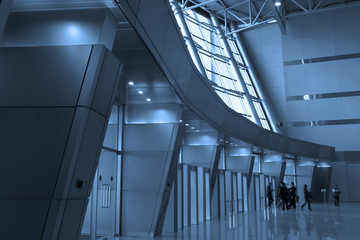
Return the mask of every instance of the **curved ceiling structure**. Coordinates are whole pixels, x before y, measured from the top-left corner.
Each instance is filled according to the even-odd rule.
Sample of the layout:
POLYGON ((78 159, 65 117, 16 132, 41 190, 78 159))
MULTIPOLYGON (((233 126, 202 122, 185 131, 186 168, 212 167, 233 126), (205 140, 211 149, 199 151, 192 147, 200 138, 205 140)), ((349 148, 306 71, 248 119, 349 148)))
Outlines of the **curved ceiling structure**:
POLYGON ((334 148, 286 137, 282 135, 261 128, 228 107, 224 103, 213 90, 208 80, 203 77, 198 71, 191 58, 183 39, 169 3, 167 0, 146 1, 126 1, 124 0, 117 3, 126 16, 133 27, 152 54, 155 59, 180 98, 184 102, 186 106, 212 126, 229 137, 233 137, 265 149, 301 156, 323 159, 334 159, 334 148))

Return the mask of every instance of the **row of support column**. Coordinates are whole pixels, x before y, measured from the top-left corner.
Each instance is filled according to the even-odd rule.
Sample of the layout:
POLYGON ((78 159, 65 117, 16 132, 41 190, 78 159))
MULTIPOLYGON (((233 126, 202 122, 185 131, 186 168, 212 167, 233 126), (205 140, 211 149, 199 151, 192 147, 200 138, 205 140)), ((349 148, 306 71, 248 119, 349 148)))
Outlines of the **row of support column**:
MULTIPOLYGON (((282 180, 287 170, 281 154, 277 154, 265 156, 251 155, 243 149, 238 147, 225 147, 219 144, 219 133, 206 133, 186 132, 177 121, 181 115, 181 108, 176 105, 162 105, 150 107, 145 105, 122 107, 123 124, 119 127, 122 133, 122 151, 118 161, 119 173, 116 189, 121 197, 116 205, 120 215, 115 217, 120 229, 113 229, 122 235, 139 236, 153 236, 160 232, 175 232, 189 226, 220 217, 233 219, 236 213, 263 209, 267 206, 266 187, 270 182, 276 194, 277 186, 282 180), (137 122, 139 111, 148 116, 156 116, 150 113, 160 108, 172 112, 172 120, 167 123, 156 123, 157 119, 148 119, 147 123, 137 122), (194 144, 199 139, 205 139, 205 134, 207 141, 204 145, 194 144), (150 137, 138 138, 140 132, 150 137), (167 156, 162 161, 161 156, 167 156), (155 177, 163 175, 162 179, 155 177), (155 229, 150 228, 155 224, 155 229), (158 161, 163 162, 160 166, 158 161), (157 140, 153 141, 155 135, 157 140), (162 187, 166 191, 161 191, 162 187), (167 202, 162 204, 162 200, 167 202)), ((94 186, 97 202, 101 205, 103 197, 102 183, 94 186)), ((99 172, 95 178, 103 177, 104 181, 112 179, 99 172)), ((98 216, 102 210, 99 206, 95 206, 98 216)), ((92 226, 97 228, 97 233, 101 234, 99 226, 92 226)), ((92 208, 95 202, 90 202, 92 208)), ((299 174, 303 173, 300 167, 299 174)), ((112 185, 111 181, 107 184, 112 185)))
POLYGON ((166 221, 164 228, 164 232, 171 232, 180 230, 186 227, 218 217, 231 217, 240 212, 263 209, 267 207, 266 188, 267 184, 272 183, 272 186, 275 190, 275 176, 271 176, 262 174, 255 174, 251 180, 250 185, 248 189, 248 177, 246 173, 236 172, 225 170, 219 170, 217 176, 213 197, 210 198, 210 173, 209 169, 190 165, 180 164, 177 171, 177 177, 173 186, 173 193, 177 193, 170 200, 167 212, 166 221))
MULTIPOLYGON (((221 137, 216 131, 204 133, 193 131, 186 131, 181 120, 182 108, 176 104, 161 104, 157 105, 138 105, 121 107, 119 118, 124 122, 118 125, 121 142, 119 149, 119 176, 115 177, 119 198, 118 203, 111 199, 120 215, 115 217, 116 221, 114 232, 129 236, 154 236, 161 232, 176 232, 186 227, 223 216, 232 220, 236 213, 263 209, 267 206, 266 187, 271 181, 275 196, 277 187, 284 177, 286 172, 286 163, 281 154, 276 154, 264 156, 251 154, 251 148, 233 147, 224 147, 221 143, 221 137), (168 122, 159 123, 155 113, 160 109, 168 113, 168 122), (200 143, 199 139, 207 139, 200 143)), ((101 205, 104 191, 102 187, 105 183, 97 183, 94 187, 97 203, 101 205)), ((102 173, 98 173, 95 178, 103 177, 103 181, 109 181, 108 186, 114 184, 102 173)), ((91 207, 95 208, 99 216, 102 209, 98 206, 92 206, 95 202, 90 202, 91 207)), ((95 225, 91 228, 97 228, 97 233, 101 234, 100 225, 95 225)))

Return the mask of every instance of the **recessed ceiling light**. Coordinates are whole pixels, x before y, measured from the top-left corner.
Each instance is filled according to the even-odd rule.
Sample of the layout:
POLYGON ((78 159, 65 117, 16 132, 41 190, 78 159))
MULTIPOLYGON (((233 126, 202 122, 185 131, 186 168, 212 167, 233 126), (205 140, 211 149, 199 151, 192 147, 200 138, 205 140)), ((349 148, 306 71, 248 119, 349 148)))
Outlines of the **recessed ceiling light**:
POLYGON ((147 98, 146 101, 150 102, 152 100, 149 98, 147 98))
POLYGON ((189 126, 188 122, 187 124, 186 122, 185 126, 189 126))
POLYGON ((139 90, 141 91, 138 91, 139 94, 143 94, 143 91, 139 90))
POLYGON ((181 119, 179 121, 180 123, 183 122, 181 119))
POLYGON ((280 1, 276 1, 275 4, 275 6, 281 6, 281 2, 280 1))
POLYGON ((191 127, 191 129, 195 129, 195 127, 191 127))
POLYGON ((134 85, 134 82, 131 81, 127 83, 130 85, 134 85))
POLYGON ((199 130, 196 130, 196 132, 199 132, 199 130))

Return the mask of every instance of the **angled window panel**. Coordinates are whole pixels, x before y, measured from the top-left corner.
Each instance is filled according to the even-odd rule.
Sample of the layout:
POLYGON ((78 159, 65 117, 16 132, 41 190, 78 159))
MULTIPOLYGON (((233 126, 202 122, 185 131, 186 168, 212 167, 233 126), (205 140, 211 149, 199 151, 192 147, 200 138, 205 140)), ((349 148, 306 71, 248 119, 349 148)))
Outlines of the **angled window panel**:
POLYGON ((231 108, 232 108, 232 106, 230 102, 227 94, 221 91, 217 90, 215 90, 215 91, 223 101, 225 104, 231 108))
POLYGON ((211 70, 212 68, 212 62, 211 57, 207 55, 200 52, 199 51, 199 56, 205 69, 207 69, 211 70))
POLYGON ((210 75, 209 80, 210 80, 216 84, 220 86, 221 86, 221 82, 220 78, 218 74, 211 71, 207 71, 208 75, 209 77, 210 75))
POLYGON ((193 35, 193 39, 195 43, 195 45, 199 48, 205 49, 207 48, 205 40, 200 37, 199 37, 195 35, 193 35))
POLYGON ((253 101, 254 106, 259 117, 259 118, 264 119, 265 119, 265 115, 264 114, 261 106, 259 102, 255 101, 253 101))
MULTIPOLYGON (((247 90, 252 98, 259 99, 258 96, 246 69, 243 69, 244 62, 240 54, 234 38, 230 37, 227 38, 230 48, 230 53, 226 52, 219 35, 210 19, 191 10, 186 10, 184 13, 185 17, 192 39, 199 54, 200 60, 203 65, 207 77, 212 84, 215 91, 229 107, 242 114, 255 123, 254 117, 250 115, 251 111, 251 108, 247 99, 243 97, 244 91, 240 82, 241 81, 245 82, 247 90), (230 65, 230 57, 233 57, 237 66, 230 65), (234 67, 238 68, 242 79, 238 79, 238 75, 234 67)), ((261 124, 264 128, 268 128, 268 123, 260 101, 258 100, 254 105, 256 113, 260 119, 265 119, 261 124)), ((192 55, 193 60, 196 59, 192 55)), ((224 29, 224 26, 220 26, 224 29)))
POLYGON ((248 91, 251 96, 257 98, 256 92, 255 91, 253 87, 248 85, 247 84, 248 91))
POLYGON ((227 64, 217 59, 215 61, 218 68, 218 70, 220 74, 225 76, 229 78, 233 78, 232 77, 229 71, 228 72, 227 64))
POLYGON ((232 104, 234 107, 233 109, 237 112, 244 114, 246 114, 243 104, 243 102, 241 98, 235 96, 229 95, 230 101, 231 99, 232 104))

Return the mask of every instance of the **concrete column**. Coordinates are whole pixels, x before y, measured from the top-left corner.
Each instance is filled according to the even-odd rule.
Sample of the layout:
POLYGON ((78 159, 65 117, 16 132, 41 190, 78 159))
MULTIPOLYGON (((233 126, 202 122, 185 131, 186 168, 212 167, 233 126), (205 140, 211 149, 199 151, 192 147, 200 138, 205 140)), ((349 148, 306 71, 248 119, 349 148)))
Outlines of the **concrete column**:
POLYGON ((229 217, 229 213, 233 212, 232 211, 233 197, 233 187, 232 176, 232 172, 230 171, 225 171, 225 211, 226 217, 229 217))
POLYGON ((255 196, 255 206, 256 210, 260 210, 261 208, 261 204, 260 187, 260 177, 257 173, 254 177, 255 196))
POLYGON ((215 181, 213 193, 214 194, 210 195, 211 200, 210 204, 211 210, 211 218, 215 218, 220 217, 220 203, 219 186, 219 177, 215 178, 215 181))
POLYGON ((186 227, 190 226, 191 224, 191 215, 190 188, 190 166, 188 165, 183 165, 183 226, 186 227))
POLYGON ((265 191, 265 205, 263 206, 267 207, 268 206, 267 191, 267 187, 270 182, 270 176, 268 175, 264 175, 265 191))
POLYGON ((181 164, 178 164, 177 173, 177 206, 177 215, 178 221, 177 219, 178 227, 177 225, 178 229, 179 230, 183 229, 184 225, 184 199, 183 194, 184 196, 183 189, 183 169, 181 164))
POLYGON ((130 105, 126 106, 123 144, 122 175, 123 179, 122 184, 122 216, 121 223, 122 235, 131 236, 139 236, 152 237, 161 233, 172 186, 175 178, 179 154, 183 135, 184 125, 180 122, 182 110, 181 106, 174 104, 149 104, 140 105, 130 105), (163 115, 156 114, 159 108, 163 115))
POLYGON ((220 144, 218 144, 219 134, 217 131, 203 133, 191 132, 186 133, 184 137, 183 156, 183 163, 189 165, 202 167, 210 169, 210 193, 212 193, 217 175, 218 167, 221 153, 223 146, 220 144))
POLYGON ((191 166, 190 175, 190 192, 191 216, 191 224, 198 224, 198 182, 197 171, 197 167, 191 166))
POLYGON ((218 179, 219 177, 219 201, 220 217, 222 217, 226 216, 226 193, 225 176, 225 171, 220 171, 219 174, 218 179))
POLYGON ((249 206, 248 210, 256 210, 256 198, 255 179, 253 176, 250 180, 250 185, 248 182, 248 206, 249 206))
POLYGON ((258 177, 260 177, 260 204, 260 208, 265 208, 266 206, 266 189, 267 185, 266 184, 265 175, 262 174, 258 177))
POLYGON ((243 193, 243 189, 242 176, 240 172, 238 172, 236 173, 237 177, 237 184, 238 200, 238 210, 239 212, 243 212, 244 210, 244 206, 243 193))
POLYGON ((225 193, 226 199, 224 200, 228 201, 232 201, 233 195, 233 190, 232 192, 233 187, 232 176, 232 172, 227 170, 226 172, 225 170, 225 193))
POLYGON ((220 144, 218 144, 219 140, 219 134, 216 130, 211 132, 200 133, 194 132, 187 132, 184 137, 184 145, 182 149, 183 159, 183 163, 204 168, 209 169, 209 199, 212 201, 216 201, 213 205, 211 202, 211 209, 215 211, 214 214, 211 214, 211 216, 217 215, 215 212, 218 212, 214 208, 218 203, 216 197, 213 197, 214 192, 216 192, 215 185, 216 187, 216 181, 218 174, 218 169, 221 153, 223 146, 220 144))
POLYGON ((286 161, 283 161, 282 160, 280 169, 279 174, 279 181, 278 185, 279 184, 283 181, 284 181, 285 172, 286 168, 286 161))
POLYGON ((211 211, 210 204, 211 206, 210 183, 210 170, 208 169, 205 173, 205 199, 206 197, 205 204, 206 207, 205 212, 205 220, 210 220, 211 216, 211 211))
POLYGON ((221 155, 222 150, 224 149, 223 146, 223 145, 218 144, 220 145, 217 145, 216 149, 212 163, 210 167, 210 197, 212 197, 215 188, 215 184, 218 174, 219 163, 221 155))
POLYGON ((249 165, 247 173, 247 185, 248 183, 247 191, 249 191, 250 185, 252 180, 253 172, 254 164, 255 160, 255 156, 249 156, 249 165))
POLYGON ((204 222, 206 219, 206 197, 205 192, 206 194, 205 183, 205 172, 204 168, 200 167, 197 168, 197 173, 198 191, 198 221, 200 222, 204 222))
POLYGON ((0 196, 1 222, 6 223, 6 227, 2 227, 2 239, 77 239, 80 233, 92 184, 113 102, 114 91, 121 72, 121 63, 101 45, 74 46, 20 47, 0 48, 1 95, 0 120, 2 155, 1 182, 6 184, 1 186, 3 190, 0 196))
POLYGON ((171 191, 169 200, 167 208, 162 232, 177 232, 178 228, 178 215, 177 217, 178 211, 178 195, 177 197, 178 191, 178 180, 177 176, 175 176, 173 185, 171 191))
POLYGON ((246 174, 242 174, 242 180, 243 196, 243 211, 248 211, 249 209, 248 193, 248 189, 249 189, 247 181, 248 181, 248 178, 246 174))
POLYGON ((232 173, 232 177, 233 189, 232 187, 233 194, 233 198, 232 198, 234 206, 234 212, 237 213, 238 211, 238 193, 237 189, 238 191, 237 180, 237 173, 235 172, 232 173))

